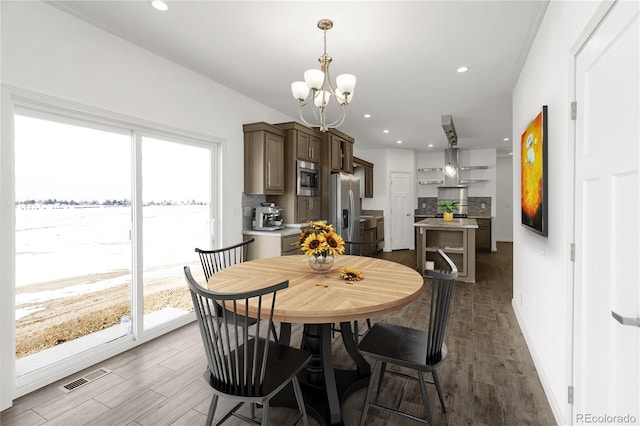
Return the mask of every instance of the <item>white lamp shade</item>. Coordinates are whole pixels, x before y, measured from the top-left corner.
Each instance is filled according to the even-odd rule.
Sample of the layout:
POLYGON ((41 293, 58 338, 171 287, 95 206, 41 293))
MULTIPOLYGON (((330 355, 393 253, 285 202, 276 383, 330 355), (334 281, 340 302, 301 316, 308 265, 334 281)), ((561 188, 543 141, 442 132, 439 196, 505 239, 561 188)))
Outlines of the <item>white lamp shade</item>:
POLYGON ((336 82, 337 88, 340 92, 345 93, 352 93, 355 87, 356 79, 355 75, 351 74, 342 74, 336 77, 336 82))
POLYGON ((331 96, 331 92, 322 90, 318 91, 314 99, 314 103, 316 107, 320 108, 321 107, 325 107, 328 103, 331 96))
POLYGON ((304 79, 307 86, 311 89, 319 89, 322 87, 324 80, 324 72, 320 70, 315 69, 311 69, 304 72, 304 79))
POLYGON ((298 100, 303 101, 307 98, 310 90, 306 83, 302 81, 296 81, 291 84, 291 88, 294 98, 298 100))
POLYGON ((343 94, 338 88, 336 91, 336 98, 338 101, 340 105, 348 104, 352 101, 353 97, 353 91, 349 93, 345 100, 345 98, 344 92, 343 94))

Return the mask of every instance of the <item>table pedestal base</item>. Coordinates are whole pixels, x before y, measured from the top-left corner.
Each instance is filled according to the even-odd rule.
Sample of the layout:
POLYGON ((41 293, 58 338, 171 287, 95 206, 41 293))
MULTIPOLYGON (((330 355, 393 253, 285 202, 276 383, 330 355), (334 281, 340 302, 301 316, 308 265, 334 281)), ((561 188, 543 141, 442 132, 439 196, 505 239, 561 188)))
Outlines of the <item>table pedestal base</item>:
MULTIPOLYGON (((359 389, 367 386, 371 372, 369 365, 358 351, 349 322, 340 323, 341 335, 347 351, 356 364, 356 370, 335 369, 333 364, 331 334, 332 324, 305 324, 303 338, 303 348, 311 353, 312 357, 306 368, 298 376, 308 414, 322 424, 329 425, 343 425, 340 406, 349 395, 359 389)), ((273 406, 285 406, 298 409, 291 385, 271 401, 273 406)), ((282 324, 280 342, 288 344, 290 336, 290 325, 282 324)))

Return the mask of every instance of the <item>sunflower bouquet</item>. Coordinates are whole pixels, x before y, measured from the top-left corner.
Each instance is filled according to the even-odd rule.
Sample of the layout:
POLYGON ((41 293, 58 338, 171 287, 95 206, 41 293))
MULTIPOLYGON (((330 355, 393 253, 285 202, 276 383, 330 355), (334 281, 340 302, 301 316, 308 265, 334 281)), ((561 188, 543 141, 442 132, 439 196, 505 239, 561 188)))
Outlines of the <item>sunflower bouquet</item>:
POLYGON ((332 225, 321 222, 312 222, 308 222, 308 227, 303 230, 297 243, 306 256, 334 256, 344 254, 344 242, 341 236, 334 231, 332 225))

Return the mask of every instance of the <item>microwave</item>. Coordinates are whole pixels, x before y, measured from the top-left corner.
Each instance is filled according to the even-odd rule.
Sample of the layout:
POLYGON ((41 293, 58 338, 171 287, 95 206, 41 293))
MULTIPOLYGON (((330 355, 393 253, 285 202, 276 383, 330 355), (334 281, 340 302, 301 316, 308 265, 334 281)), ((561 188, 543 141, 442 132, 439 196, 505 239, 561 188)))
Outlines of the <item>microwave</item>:
POLYGON ((297 188, 297 196, 320 196, 320 167, 319 163, 307 161, 298 160, 296 164, 297 188))

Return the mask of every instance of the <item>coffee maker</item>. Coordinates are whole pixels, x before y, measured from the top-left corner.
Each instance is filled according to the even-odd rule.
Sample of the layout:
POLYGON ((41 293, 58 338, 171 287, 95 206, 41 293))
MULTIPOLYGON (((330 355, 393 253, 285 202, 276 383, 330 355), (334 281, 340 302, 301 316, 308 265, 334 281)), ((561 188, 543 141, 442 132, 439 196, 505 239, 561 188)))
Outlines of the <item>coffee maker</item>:
POLYGON ((283 208, 274 205, 274 203, 264 202, 261 205, 253 210, 253 229, 256 230, 272 231, 277 230, 284 229, 282 216, 283 208))

